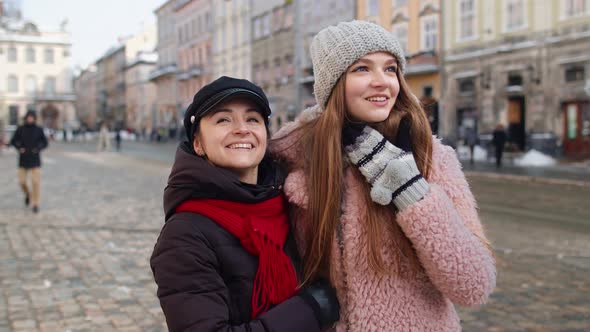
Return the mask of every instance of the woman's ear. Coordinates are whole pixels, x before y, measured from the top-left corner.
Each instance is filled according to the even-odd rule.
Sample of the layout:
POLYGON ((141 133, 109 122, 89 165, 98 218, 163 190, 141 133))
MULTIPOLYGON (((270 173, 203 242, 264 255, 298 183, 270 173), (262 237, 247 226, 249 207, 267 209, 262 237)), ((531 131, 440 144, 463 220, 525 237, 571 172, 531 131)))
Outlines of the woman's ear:
POLYGON ((203 152, 202 146, 196 134, 193 140, 193 148, 196 154, 201 157, 205 155, 204 150, 203 152))

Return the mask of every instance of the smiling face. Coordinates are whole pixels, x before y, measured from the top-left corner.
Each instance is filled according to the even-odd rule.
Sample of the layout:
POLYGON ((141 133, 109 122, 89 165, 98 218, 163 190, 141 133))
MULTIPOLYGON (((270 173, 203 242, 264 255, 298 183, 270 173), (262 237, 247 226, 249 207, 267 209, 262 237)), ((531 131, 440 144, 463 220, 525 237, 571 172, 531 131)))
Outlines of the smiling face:
POLYGON ((346 72, 345 91, 345 98, 349 116, 355 121, 370 123, 376 123, 384 121, 389 115, 394 105, 400 89, 399 82, 397 76, 398 65, 395 57, 389 53, 383 52, 376 52, 364 56, 349 67, 346 72))
POLYGON ((235 173, 242 182, 256 184, 258 173, 258 166, 264 157, 267 146, 267 132, 264 120, 255 103, 247 99, 235 98, 221 104, 200 120, 198 132, 193 142, 193 146, 198 155, 204 155, 214 166, 225 168, 235 173))

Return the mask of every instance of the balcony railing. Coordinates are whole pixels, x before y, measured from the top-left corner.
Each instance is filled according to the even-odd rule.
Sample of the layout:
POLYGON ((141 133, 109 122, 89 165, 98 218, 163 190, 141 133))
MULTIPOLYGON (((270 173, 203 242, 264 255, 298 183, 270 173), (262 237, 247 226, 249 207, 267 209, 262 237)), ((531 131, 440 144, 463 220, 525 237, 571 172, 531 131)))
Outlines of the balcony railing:
POLYGON ((164 76, 168 75, 172 75, 176 73, 177 69, 176 65, 172 64, 171 65, 167 65, 162 67, 159 67, 149 73, 149 80, 151 81, 156 80, 164 76))
POLYGON ((73 93, 66 93, 44 92, 38 92, 34 94, 36 101, 53 101, 57 102, 62 101, 75 101, 77 96, 73 93))
POLYGON ((199 66, 191 66, 193 67, 189 68, 188 73, 191 77, 197 77, 203 75, 204 73, 203 69, 199 66))

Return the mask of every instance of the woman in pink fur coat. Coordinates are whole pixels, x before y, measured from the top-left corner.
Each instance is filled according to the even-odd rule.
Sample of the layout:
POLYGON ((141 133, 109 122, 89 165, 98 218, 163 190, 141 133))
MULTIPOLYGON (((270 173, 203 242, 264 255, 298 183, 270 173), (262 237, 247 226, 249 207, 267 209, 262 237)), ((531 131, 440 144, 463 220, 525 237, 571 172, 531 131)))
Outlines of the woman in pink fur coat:
POLYGON ((476 211, 476 204, 454 151, 433 137, 424 111, 404 80, 405 59, 400 44, 388 31, 373 23, 353 21, 326 28, 316 35, 310 49, 314 70, 314 89, 317 105, 304 111, 295 122, 288 124, 278 132, 272 144, 274 153, 285 160, 290 170, 284 189, 293 209, 293 222, 303 260, 304 285, 319 276, 328 276, 337 292, 341 307, 341 319, 335 326, 335 331, 461 331, 460 321, 453 304, 471 306, 484 304, 495 286, 496 274, 494 258, 476 211))

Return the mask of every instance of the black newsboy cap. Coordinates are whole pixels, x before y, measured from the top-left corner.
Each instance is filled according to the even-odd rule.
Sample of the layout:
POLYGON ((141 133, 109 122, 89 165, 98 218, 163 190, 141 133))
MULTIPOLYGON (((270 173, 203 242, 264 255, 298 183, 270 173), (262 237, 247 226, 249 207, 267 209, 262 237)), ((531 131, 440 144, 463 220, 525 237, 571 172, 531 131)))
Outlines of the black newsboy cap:
POLYGON ((222 102, 227 100, 231 97, 243 97, 252 101, 258 105, 266 123, 268 127, 268 118, 271 112, 268 100, 262 89, 248 80, 223 76, 206 85, 195 94, 193 101, 186 110, 184 118, 184 125, 187 136, 189 142, 193 141, 193 137, 200 119, 222 102))

